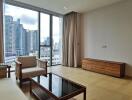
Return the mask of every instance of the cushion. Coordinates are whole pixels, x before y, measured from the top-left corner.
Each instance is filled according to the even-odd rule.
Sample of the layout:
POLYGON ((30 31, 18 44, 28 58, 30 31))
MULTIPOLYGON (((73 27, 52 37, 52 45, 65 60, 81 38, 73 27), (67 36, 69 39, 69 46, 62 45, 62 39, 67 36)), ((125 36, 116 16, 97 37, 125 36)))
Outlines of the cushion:
POLYGON ((32 68, 28 68, 22 69, 22 78, 24 79, 25 78, 29 78, 38 76, 42 75, 46 75, 46 72, 44 68, 34 67, 32 68))
POLYGON ((21 62, 23 68, 31 67, 35 67, 37 64, 36 60, 36 56, 20 56, 16 58, 18 59, 17 60, 20 62, 21 62))

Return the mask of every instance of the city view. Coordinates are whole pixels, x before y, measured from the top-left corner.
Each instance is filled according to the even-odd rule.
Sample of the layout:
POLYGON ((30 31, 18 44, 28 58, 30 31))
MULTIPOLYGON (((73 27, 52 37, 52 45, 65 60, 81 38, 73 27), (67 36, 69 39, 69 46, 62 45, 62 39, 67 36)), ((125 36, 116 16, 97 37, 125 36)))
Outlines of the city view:
MULTIPOLYGON (((55 17, 53 17, 53 29, 52 46, 52 54, 51 56, 50 35, 46 35, 49 34, 48 31, 42 31, 40 34, 40 44, 44 46, 41 47, 39 44, 39 35, 38 24, 36 24, 38 22, 30 23, 24 23, 23 19, 19 16, 18 18, 12 15, 8 9, 9 7, 14 10, 15 6, 7 5, 5 6, 4 27, 4 34, 5 32, 4 38, 5 48, 4 52, 5 56, 5 62, 7 63, 11 63, 15 61, 16 56, 34 55, 38 57, 39 51, 40 53, 40 58, 43 60, 47 60, 48 62, 48 66, 50 63, 50 61, 52 61, 52 65, 61 64, 61 39, 60 30, 62 29, 59 29, 61 24, 60 24, 61 22, 59 18, 55 17), (33 26, 31 29, 31 24, 34 24, 33 26), (40 47, 40 52, 39 49, 39 45, 40 47), (52 57, 52 60, 49 59, 52 57)), ((28 10, 26 9, 17 7, 16 9, 19 8, 19 10, 28 10)), ((47 27, 44 25, 45 30, 50 27, 47 27)), ((35 20, 38 21, 38 16, 36 15, 37 16, 35 20)), ((29 19, 24 19, 24 20, 28 20, 29 19)), ((24 18, 26 18, 25 16, 24 18)), ((49 26, 48 24, 47 26, 49 26)), ((42 24, 41 25, 42 27, 42 24)))

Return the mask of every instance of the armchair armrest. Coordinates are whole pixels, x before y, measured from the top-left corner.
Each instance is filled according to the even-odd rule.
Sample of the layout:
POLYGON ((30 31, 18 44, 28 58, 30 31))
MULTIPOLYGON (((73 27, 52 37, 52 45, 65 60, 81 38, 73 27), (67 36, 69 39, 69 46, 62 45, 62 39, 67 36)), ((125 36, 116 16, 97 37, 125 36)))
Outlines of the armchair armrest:
POLYGON ((41 60, 42 59, 37 59, 37 63, 38 67, 47 68, 47 61, 41 60))
POLYGON ((21 61, 20 63, 17 59, 15 62, 16 64, 16 68, 15 73, 17 78, 21 78, 22 76, 22 66, 21 61))
POLYGON ((45 69, 46 71, 47 74, 47 61, 41 60, 42 59, 37 59, 37 66, 45 69))
POLYGON ((17 60, 15 60, 15 63, 19 65, 22 65, 21 62, 20 62, 17 60))

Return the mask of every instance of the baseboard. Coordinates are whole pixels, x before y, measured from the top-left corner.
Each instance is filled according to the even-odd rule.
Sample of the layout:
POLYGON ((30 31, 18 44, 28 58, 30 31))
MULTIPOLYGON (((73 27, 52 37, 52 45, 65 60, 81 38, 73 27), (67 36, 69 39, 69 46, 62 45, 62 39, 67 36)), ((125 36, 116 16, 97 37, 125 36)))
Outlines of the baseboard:
POLYGON ((126 75, 125 74, 125 78, 131 78, 132 80, 132 76, 126 75))

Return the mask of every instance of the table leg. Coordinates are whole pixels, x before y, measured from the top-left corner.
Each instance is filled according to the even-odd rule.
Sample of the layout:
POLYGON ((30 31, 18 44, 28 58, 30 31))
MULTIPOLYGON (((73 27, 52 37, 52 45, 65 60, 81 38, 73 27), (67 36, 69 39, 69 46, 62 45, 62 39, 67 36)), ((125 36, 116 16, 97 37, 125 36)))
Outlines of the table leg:
POLYGON ((8 66, 8 78, 10 78, 10 67, 12 66, 8 66))
POLYGON ((86 100, 86 90, 84 90, 84 100, 86 100))
POLYGON ((37 79, 38 83, 40 83, 40 76, 38 76, 37 79))
POLYGON ((32 91, 32 81, 30 79, 30 95, 32 91))

